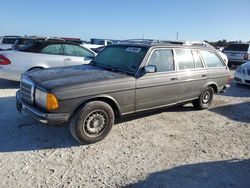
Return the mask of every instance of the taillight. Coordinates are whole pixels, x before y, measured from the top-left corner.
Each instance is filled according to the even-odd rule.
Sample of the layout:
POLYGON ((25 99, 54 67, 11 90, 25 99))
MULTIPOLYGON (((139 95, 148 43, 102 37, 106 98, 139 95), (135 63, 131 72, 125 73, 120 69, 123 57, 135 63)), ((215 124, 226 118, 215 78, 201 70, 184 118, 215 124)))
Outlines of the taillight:
POLYGON ((249 56, 249 54, 247 52, 244 56, 244 60, 248 60, 249 56))
POLYGON ((0 65, 6 65, 11 64, 11 61, 9 59, 2 55, 0 55, 0 65))

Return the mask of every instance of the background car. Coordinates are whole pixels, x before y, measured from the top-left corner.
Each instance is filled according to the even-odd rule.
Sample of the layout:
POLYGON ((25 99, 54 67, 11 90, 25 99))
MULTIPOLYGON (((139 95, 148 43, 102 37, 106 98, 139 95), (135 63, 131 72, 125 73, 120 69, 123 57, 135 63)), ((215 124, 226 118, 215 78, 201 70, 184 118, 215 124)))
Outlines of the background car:
POLYGON ((6 50, 11 49, 13 45, 14 45, 16 41, 20 36, 3 36, 1 37, 0 38, 0 50, 6 50))
POLYGON ((38 69, 63 66, 68 66, 84 64, 88 63, 95 57, 96 53, 91 50, 70 42, 62 41, 57 40, 57 41, 50 40, 48 41, 41 41, 37 42, 24 46, 17 51, 16 50, 2 51, 0 57, 0 78, 17 81, 19 81, 23 72, 38 69))
POLYGON ((241 65, 237 68, 235 72, 234 81, 239 84, 250 85, 250 61, 247 61, 247 62, 241 65))
POLYGON ((231 44, 230 44, 222 51, 227 55, 228 59, 228 66, 231 67, 234 65, 239 65, 244 63, 250 60, 250 44, 248 43, 233 43, 231 44))

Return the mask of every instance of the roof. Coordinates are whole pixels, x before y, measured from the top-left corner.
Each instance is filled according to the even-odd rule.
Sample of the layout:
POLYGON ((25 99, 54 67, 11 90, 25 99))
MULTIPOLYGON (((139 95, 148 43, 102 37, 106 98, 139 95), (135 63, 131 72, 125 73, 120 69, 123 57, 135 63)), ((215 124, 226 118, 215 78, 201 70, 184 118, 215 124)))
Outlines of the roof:
POLYGON ((58 40, 54 40, 50 39, 52 40, 43 41, 39 41, 39 40, 33 43, 34 44, 29 44, 31 45, 23 48, 23 50, 21 47, 20 51, 27 52, 32 52, 36 53, 41 51, 40 50, 49 45, 54 44, 68 44, 72 45, 79 46, 79 44, 72 42, 58 40))

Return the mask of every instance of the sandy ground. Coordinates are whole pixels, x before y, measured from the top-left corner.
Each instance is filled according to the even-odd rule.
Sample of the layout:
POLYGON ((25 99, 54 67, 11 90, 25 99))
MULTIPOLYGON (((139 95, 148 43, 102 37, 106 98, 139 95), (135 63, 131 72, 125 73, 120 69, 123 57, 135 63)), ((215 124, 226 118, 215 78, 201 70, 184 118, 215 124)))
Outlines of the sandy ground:
POLYGON ((250 88, 237 86, 234 83, 227 93, 216 95, 212 106, 209 110, 199 111, 193 109, 191 105, 187 105, 131 117, 122 120, 114 126, 107 138, 101 142, 91 145, 78 145, 71 136, 67 127, 59 128, 46 126, 36 122, 27 116, 19 114, 15 108, 15 93, 20 84, 10 81, 0 80, 0 187, 89 187, 155 187, 159 188, 168 187, 172 188, 185 187, 237 187, 241 188, 250 187, 250 88))

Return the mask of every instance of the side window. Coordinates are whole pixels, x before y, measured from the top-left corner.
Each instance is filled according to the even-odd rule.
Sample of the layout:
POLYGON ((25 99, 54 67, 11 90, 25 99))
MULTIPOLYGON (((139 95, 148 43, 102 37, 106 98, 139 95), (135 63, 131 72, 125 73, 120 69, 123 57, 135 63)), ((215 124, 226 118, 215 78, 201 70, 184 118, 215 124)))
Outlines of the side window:
POLYGON ((61 55, 63 54, 63 50, 61 44, 55 44, 53 45, 49 45, 43 48, 40 52, 40 53, 49 54, 57 55, 61 55))
POLYGON ((220 67, 225 65, 223 63, 215 53, 210 51, 201 51, 201 54, 204 60, 207 65, 207 67, 220 67))
POLYGON ((176 49, 178 50, 175 50, 178 62, 179 70, 192 69, 196 68, 195 67, 195 66, 191 50, 182 50, 176 49))
POLYGON ((87 57, 93 57, 94 55, 93 53, 82 47, 73 45, 69 45, 65 44, 67 45, 63 45, 65 50, 65 54, 71 56, 87 57))
POLYGON ((195 68, 203 68, 203 65, 200 57, 198 53, 198 52, 193 50, 193 52, 192 50, 195 65, 195 68))
POLYGON ((156 71, 159 72, 173 71, 174 69, 174 65, 173 54, 172 50, 166 49, 162 49, 160 50, 155 50, 151 56, 148 63, 150 65, 155 65, 156 67, 156 71))

